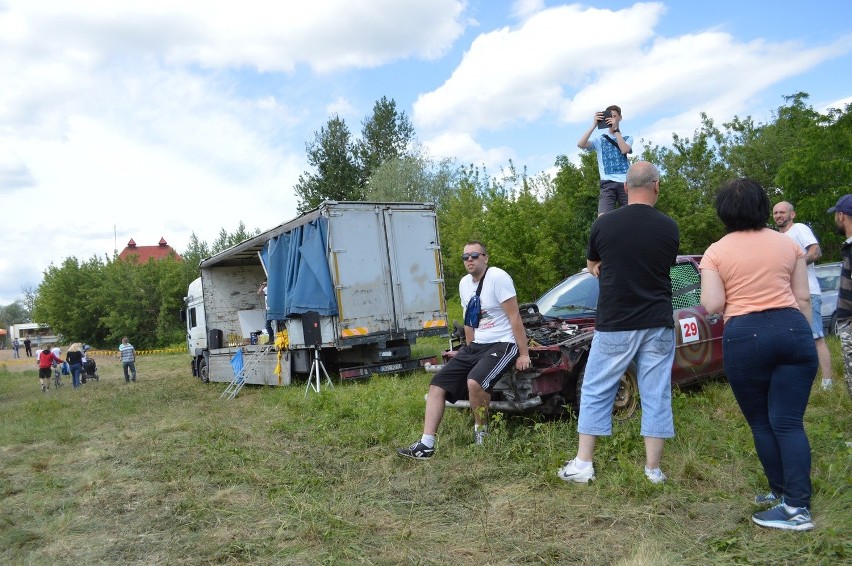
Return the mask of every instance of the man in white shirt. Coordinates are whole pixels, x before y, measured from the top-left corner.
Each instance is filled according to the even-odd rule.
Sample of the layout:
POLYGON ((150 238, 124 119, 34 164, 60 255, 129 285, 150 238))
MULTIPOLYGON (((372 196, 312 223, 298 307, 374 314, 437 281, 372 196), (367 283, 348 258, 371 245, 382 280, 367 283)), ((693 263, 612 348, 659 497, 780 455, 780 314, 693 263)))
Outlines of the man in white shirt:
POLYGON ((448 363, 432 378, 427 396, 423 434, 420 440, 396 450, 400 456, 420 460, 429 459, 434 453, 435 437, 444 413, 445 401, 455 402, 461 399, 469 399, 474 418, 474 444, 483 444, 487 433, 487 412, 491 397, 490 392, 499 380, 503 370, 513 362, 519 372, 531 367, 526 333, 521 319, 514 285, 510 276, 502 269, 488 266, 487 250, 482 242, 474 241, 466 243, 462 257, 468 274, 459 283, 459 293, 465 312, 465 344, 448 363), (472 317, 474 310, 479 315, 472 317))
POLYGON ((782 201, 775 205, 773 209, 773 217, 779 232, 783 233, 798 243, 805 252, 812 308, 812 331, 818 356, 821 375, 822 379, 821 384, 823 389, 828 391, 832 386, 832 375, 830 353, 824 338, 821 310, 822 301, 821 292, 814 265, 822 256, 820 247, 816 238, 811 229, 805 224, 792 222, 797 217, 793 206, 790 202, 782 201))

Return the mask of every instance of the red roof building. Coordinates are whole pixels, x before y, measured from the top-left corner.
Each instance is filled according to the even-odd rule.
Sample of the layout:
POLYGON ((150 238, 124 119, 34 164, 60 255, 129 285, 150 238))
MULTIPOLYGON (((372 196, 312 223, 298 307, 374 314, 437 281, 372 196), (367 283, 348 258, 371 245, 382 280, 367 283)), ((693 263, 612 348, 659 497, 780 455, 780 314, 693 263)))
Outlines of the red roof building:
POLYGON ((119 259, 127 259, 131 256, 137 256, 138 263, 142 264, 147 263, 149 259, 159 260, 168 257, 172 254, 178 259, 182 259, 172 247, 168 245, 164 238, 161 238, 157 246, 138 246, 132 238, 131 238, 126 246, 118 256, 119 259))

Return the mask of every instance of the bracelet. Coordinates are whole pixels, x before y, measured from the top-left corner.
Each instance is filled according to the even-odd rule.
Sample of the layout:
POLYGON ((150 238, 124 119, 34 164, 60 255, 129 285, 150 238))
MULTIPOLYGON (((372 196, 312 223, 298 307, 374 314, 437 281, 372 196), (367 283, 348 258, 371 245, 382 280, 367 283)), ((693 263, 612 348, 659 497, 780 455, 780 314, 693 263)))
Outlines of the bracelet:
POLYGON ((616 129, 612 131, 614 132, 612 133, 620 133, 620 129, 616 129))

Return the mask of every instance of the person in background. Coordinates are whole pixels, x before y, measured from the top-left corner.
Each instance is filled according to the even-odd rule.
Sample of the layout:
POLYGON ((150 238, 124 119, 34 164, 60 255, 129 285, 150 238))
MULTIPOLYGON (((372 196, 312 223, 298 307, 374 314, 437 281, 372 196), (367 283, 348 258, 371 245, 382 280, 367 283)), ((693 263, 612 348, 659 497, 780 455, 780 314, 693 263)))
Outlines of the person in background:
POLYGON ((629 166, 627 155, 632 152, 632 136, 623 136, 620 130, 620 123, 622 116, 620 107, 616 105, 611 105, 602 112, 596 112, 593 118, 593 124, 580 139, 577 144, 580 149, 592 150, 596 152, 600 178, 600 191, 598 209, 598 216, 615 209, 617 203, 622 208, 629 203, 624 187, 626 176, 629 166), (605 123, 609 132, 590 140, 593 132, 605 123), (609 117, 605 117, 605 113, 609 113, 609 117))
POLYGON ((728 182, 719 189, 715 203, 717 214, 726 227, 727 235, 709 247, 701 259, 701 303, 710 315, 720 313, 724 316, 723 351, 724 369, 734 396, 751 430, 757 455, 769 484, 770 493, 755 496, 755 504, 775 504, 772 508, 752 514, 753 522, 763 527, 800 531, 814 529, 810 511, 811 485, 811 450, 803 424, 803 419, 818 366, 818 358, 811 332, 811 305, 804 251, 794 240, 765 227, 769 211, 769 200, 763 188, 755 181, 743 178, 728 182))
POLYGON ((33 354, 31 349, 31 345, 32 343, 29 335, 27 335, 23 342, 24 344, 25 349, 25 353, 27 357, 32 357, 33 354))
POLYGON ((828 209, 827 213, 833 213, 838 232, 846 238, 841 248, 842 260, 839 291, 837 301, 837 334, 840 340, 844 369, 844 378, 848 393, 852 398, 852 194, 846 194, 840 198, 835 206, 828 209))
POLYGON ((257 294, 260 295, 262 294, 264 298, 264 303, 266 315, 266 330, 268 334, 269 338, 269 344, 274 344, 275 340, 274 333, 272 326, 272 321, 268 317, 268 313, 269 309, 268 304, 268 288, 267 281, 263 281, 258 289, 257 294))
POLYGON ((37 361, 39 369, 39 379, 41 383, 42 392, 45 392, 49 389, 52 372, 52 367, 57 364, 62 364, 64 361, 47 348, 37 351, 37 361))
POLYGON ((69 371, 72 378, 72 385, 74 389, 80 387, 81 383, 81 377, 83 358, 83 354, 80 343, 73 343, 68 349, 66 356, 66 360, 69 366, 69 371))
POLYGON ((832 373, 830 353, 824 337, 822 321, 822 299, 821 290, 814 265, 822 256, 821 248, 812 230, 806 224, 792 222, 796 217, 796 213, 792 204, 783 200, 773 207, 773 218, 779 231, 791 238, 801 246, 805 253, 804 259, 807 265, 807 270, 812 312, 811 323, 813 337, 818 355, 822 390, 829 390, 832 386, 832 373))
POLYGON ((127 336, 122 337, 122 343, 119 347, 125 383, 134 382, 136 381, 137 376, 135 364, 135 348, 130 344, 127 336))
POLYGON ((20 342, 18 338, 14 338, 12 343, 13 353, 13 358, 16 358, 14 359, 20 358, 19 350, 20 346, 20 342))

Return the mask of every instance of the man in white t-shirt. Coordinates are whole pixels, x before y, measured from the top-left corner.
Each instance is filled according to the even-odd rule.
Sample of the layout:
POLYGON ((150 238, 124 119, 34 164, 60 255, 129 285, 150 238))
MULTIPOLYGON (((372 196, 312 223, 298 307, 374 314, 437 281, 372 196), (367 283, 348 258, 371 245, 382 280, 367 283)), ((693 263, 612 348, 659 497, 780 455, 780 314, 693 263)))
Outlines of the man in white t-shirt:
POLYGON ((792 222, 797 217, 793 206, 790 202, 782 201, 775 205, 773 209, 773 217, 779 232, 783 233, 791 238, 799 244, 805 252, 812 311, 812 331, 818 356, 821 375, 822 379, 821 384, 823 389, 828 391, 832 386, 832 375, 830 353, 824 338, 822 323, 821 307, 822 303, 820 286, 816 274, 814 263, 821 258, 822 254, 818 241, 810 228, 806 224, 792 222))
POLYGON ((396 451, 400 456, 421 460, 429 458, 434 454, 435 437, 444 413, 445 401, 453 403, 462 399, 469 399, 474 418, 474 443, 482 445, 487 434, 487 412, 491 397, 490 392, 499 380, 504 369, 514 361, 516 370, 523 371, 531 366, 526 333, 522 322, 512 278, 501 268, 489 267, 486 246, 477 240, 466 243, 462 257, 468 274, 459 282, 459 293, 465 313, 465 344, 431 380, 426 405, 423 434, 420 440, 396 451), (479 316, 473 317, 475 298, 479 294, 479 316))

